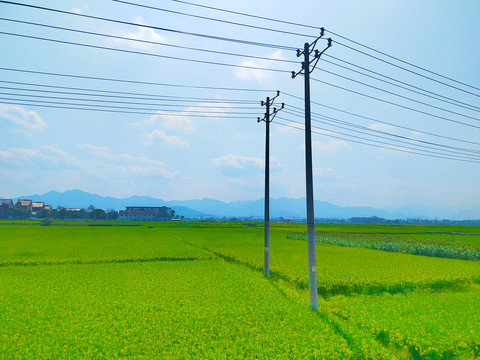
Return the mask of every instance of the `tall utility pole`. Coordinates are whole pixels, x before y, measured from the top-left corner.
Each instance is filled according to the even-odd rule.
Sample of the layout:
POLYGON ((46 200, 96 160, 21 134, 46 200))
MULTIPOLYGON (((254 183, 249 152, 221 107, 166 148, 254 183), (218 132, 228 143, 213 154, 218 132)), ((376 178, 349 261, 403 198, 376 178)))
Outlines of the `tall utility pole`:
POLYGON ((265 203, 264 208, 264 276, 268 279, 270 275, 269 262, 269 222, 270 218, 269 211, 269 156, 270 158, 269 152, 270 124, 277 113, 280 110, 285 106, 283 102, 280 109, 274 108, 272 113, 270 113, 270 108, 273 104, 276 98, 281 94, 277 90, 277 95, 271 99, 267 97, 265 102, 261 101, 261 106, 266 106, 266 111, 263 119, 257 118, 257 122, 265 121, 266 125, 265 157, 265 194, 264 199, 265 203))
POLYGON ((304 74, 305 108, 305 149, 306 171, 306 195, 307 217, 308 256, 309 282, 309 300, 310 306, 314 311, 318 311, 318 294, 316 264, 315 243, 314 207, 313 184, 312 153, 311 128, 310 93, 310 74, 314 69, 323 53, 331 46, 332 40, 328 38, 328 46, 322 51, 314 50, 318 40, 324 36, 324 28, 321 28, 321 35, 311 44, 305 42, 303 51, 297 50, 297 58, 304 54, 304 60, 302 63, 302 69, 296 73, 292 70, 292 79, 302 73, 304 74), (311 61, 310 56, 312 52, 316 53, 311 61))

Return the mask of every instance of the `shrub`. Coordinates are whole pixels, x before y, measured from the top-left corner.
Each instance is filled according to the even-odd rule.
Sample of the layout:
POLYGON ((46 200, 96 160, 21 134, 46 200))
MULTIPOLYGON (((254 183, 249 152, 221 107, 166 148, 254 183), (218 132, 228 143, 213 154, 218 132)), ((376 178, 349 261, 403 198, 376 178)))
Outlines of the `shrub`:
POLYGON ((41 225, 44 226, 51 226, 53 222, 52 221, 50 218, 43 218, 41 221, 41 225))

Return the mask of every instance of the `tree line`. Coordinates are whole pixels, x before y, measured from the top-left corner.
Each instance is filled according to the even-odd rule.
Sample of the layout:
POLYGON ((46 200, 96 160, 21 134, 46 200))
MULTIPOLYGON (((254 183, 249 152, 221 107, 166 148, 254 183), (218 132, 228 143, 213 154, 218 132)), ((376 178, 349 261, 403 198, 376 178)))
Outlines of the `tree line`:
POLYGON ((117 220, 119 215, 117 211, 113 209, 109 209, 105 210, 95 208, 92 204, 86 209, 69 209, 61 207, 60 206, 50 212, 43 210, 37 214, 37 218, 48 218, 60 220, 68 219, 69 220, 84 220, 88 219, 97 220, 117 220))

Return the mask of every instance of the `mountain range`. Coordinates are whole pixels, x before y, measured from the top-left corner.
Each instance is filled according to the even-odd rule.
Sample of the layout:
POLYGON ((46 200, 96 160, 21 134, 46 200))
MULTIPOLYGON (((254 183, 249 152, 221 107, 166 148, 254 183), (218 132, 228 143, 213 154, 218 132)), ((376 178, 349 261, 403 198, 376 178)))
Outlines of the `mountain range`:
MULTIPOLYGON (((91 204, 97 208, 121 210, 128 206, 168 206, 175 210, 176 214, 187 217, 264 217, 264 200, 223 202, 218 200, 206 198, 199 200, 176 200, 166 201, 146 196, 133 196, 126 198, 117 198, 93 194, 79 190, 70 190, 63 192, 51 191, 44 194, 21 196, 17 198, 43 202, 55 208, 59 206, 70 208, 88 208, 91 204)), ((379 209, 367 206, 341 207, 325 201, 315 200, 314 205, 316 218, 333 219, 346 219, 354 217, 379 217, 389 219, 410 219, 414 218, 427 219, 446 219, 457 220, 480 219, 480 209, 453 209, 423 206, 412 206, 396 208, 392 207, 379 209)), ((271 218, 285 217, 290 218, 306 218, 306 203, 305 198, 292 199, 283 197, 270 199, 270 214, 271 218)))

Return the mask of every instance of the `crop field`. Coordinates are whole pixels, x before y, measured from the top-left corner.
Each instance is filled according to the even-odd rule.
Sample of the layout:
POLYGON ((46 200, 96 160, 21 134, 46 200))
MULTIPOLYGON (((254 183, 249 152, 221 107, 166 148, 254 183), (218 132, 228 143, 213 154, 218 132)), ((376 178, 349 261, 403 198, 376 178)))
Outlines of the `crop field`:
MULTIPOLYGON (((426 256, 317 242, 317 262, 319 301, 319 312, 313 312, 308 305, 307 243, 290 236, 305 231, 305 224, 270 224, 271 279, 263 278, 263 225, 254 223, 160 223, 119 224, 54 223, 53 227, 32 223, 0 223, 0 359, 102 358, 163 359, 469 359, 480 358, 480 261, 426 256)), ((448 227, 317 225, 316 230, 341 239, 363 236, 380 242, 386 234, 399 242, 444 243, 475 248, 480 244, 480 227, 448 227)))

